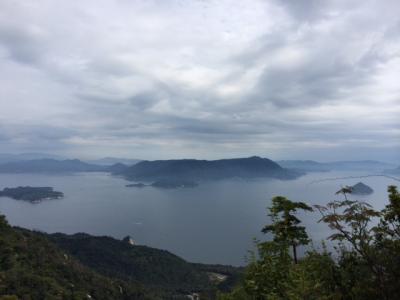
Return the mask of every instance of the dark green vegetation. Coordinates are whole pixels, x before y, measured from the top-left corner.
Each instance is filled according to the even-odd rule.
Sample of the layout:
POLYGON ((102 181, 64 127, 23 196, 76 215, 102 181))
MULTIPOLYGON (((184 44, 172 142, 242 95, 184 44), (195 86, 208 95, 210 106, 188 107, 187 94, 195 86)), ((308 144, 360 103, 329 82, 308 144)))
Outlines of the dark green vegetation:
POLYGON ((143 180, 147 181, 170 180, 172 179, 177 180, 197 181, 204 180, 212 180, 234 178, 260 178, 264 177, 282 179, 293 179, 303 174, 296 171, 285 169, 280 166, 271 160, 264 158, 254 157, 249 158, 227 159, 210 161, 190 159, 172 160, 142 161, 117 174, 121 175, 131 180, 143 180))
POLYGON ((192 265, 184 260, 166 251, 143 246, 132 246, 131 244, 114 239, 110 237, 96 237, 85 234, 66 235, 64 234, 53 234, 48 237, 62 249, 78 259, 82 263, 91 268, 104 275, 129 281, 133 280, 144 284, 149 287, 170 289, 174 291, 179 290, 185 293, 189 293, 195 290, 203 290, 210 287, 208 277, 206 273, 200 272, 192 265))
POLYGON ((203 299, 214 299, 217 290, 228 291, 240 279, 241 269, 227 266, 194 264, 189 263, 169 252, 143 246, 134 246, 125 241, 121 241, 108 237, 96 237, 85 234, 66 235, 62 234, 47 234, 10 226, 2 215, 0 221, 0 299, 89 299, 89 295, 94 299, 183 299, 185 295, 195 292, 200 293, 203 299), (212 274, 225 275, 226 279, 222 281, 214 280, 212 274), (10 298, 1 298, 5 295, 10 295, 10 298))
POLYGON ((320 222, 326 223, 333 231, 329 239, 336 242, 335 253, 330 253, 325 246, 322 251, 311 249, 299 260, 290 255, 290 249, 299 244, 306 244, 310 242, 304 228, 298 225, 300 220, 293 216, 298 209, 311 209, 303 203, 293 202, 283 197, 276 197, 271 208, 272 223, 266 226, 264 231, 272 234, 272 240, 264 242, 257 242, 257 251, 247 268, 242 283, 229 293, 219 295, 219 299, 241 299, 292 300, 305 299, 309 300, 326 299, 349 299, 353 300, 376 299, 395 300, 400 298, 400 194, 395 186, 388 186, 389 202, 383 210, 377 211, 364 202, 349 200, 347 196, 352 192, 352 188, 346 187, 338 191, 345 199, 331 202, 324 206, 314 206, 321 215, 320 222))
POLYGON ((361 182, 358 183, 350 187, 351 189, 351 194, 356 195, 369 195, 373 193, 374 192, 372 188, 368 186, 361 182))
POLYGON ((272 205, 269 215, 274 223, 265 226, 262 230, 263 233, 272 233, 274 237, 273 241, 276 243, 288 243, 292 247, 294 263, 297 263, 297 247, 300 245, 305 245, 309 243, 309 239, 304 226, 298 226, 301 222, 295 215, 296 211, 300 209, 307 211, 312 211, 312 208, 302 202, 293 202, 284 197, 279 196, 272 198, 272 205))
POLYGON ((9 188, 4 188, 0 193, 0 197, 8 197, 12 198, 16 200, 21 200, 33 202, 36 202, 47 199, 58 199, 64 196, 62 192, 54 191, 52 187, 34 187, 27 186, 23 187, 9 188))
POLYGON ((0 221, 0 293, 0 299, 89 299, 88 295, 96 299, 151 299, 151 296, 144 296, 144 289, 139 284, 129 283, 120 280, 108 278, 97 273, 84 266, 75 259, 61 250, 47 239, 44 235, 22 229, 10 227, 2 215, 0 221), (8 298, 4 295, 11 295, 8 298))

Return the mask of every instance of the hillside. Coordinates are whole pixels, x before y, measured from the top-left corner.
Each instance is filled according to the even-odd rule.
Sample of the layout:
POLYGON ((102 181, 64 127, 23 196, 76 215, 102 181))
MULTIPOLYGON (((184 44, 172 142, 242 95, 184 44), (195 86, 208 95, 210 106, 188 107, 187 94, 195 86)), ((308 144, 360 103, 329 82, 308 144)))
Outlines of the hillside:
POLYGON ((16 297, 8 299, 87 299, 91 297, 95 299, 153 299, 144 295, 144 289, 140 284, 129 283, 116 279, 111 279, 101 275, 89 269, 48 241, 45 236, 30 231, 9 226, 5 218, 1 215, 0 220, 0 295, 12 295, 16 297))
POLYGON ((212 180, 234 178, 259 178, 264 177, 282 179, 294 179, 302 174, 292 170, 285 169, 273 161, 266 158, 253 157, 248 158, 226 159, 209 161, 205 160, 186 159, 178 160, 167 160, 145 161, 140 162, 135 165, 128 168, 116 174, 122 175, 131 180, 163 180, 168 179, 191 180, 212 180))
POLYGON ((148 287, 161 289, 165 289, 189 293, 194 290, 205 290, 210 288, 210 283, 206 272, 201 272, 191 264, 179 257, 167 251, 143 246, 132 245, 128 243, 107 236, 98 237, 81 233, 73 235, 67 235, 58 233, 49 235, 49 239, 59 246, 62 249, 76 258, 85 265, 106 276, 115 277, 123 280, 140 282, 148 287))
POLYGON ((217 288, 225 291, 229 290, 237 283, 241 276, 242 269, 228 266, 195 264, 190 263, 167 251, 143 246, 132 245, 125 241, 121 241, 110 237, 97 237, 82 233, 73 235, 57 234, 48 234, 9 226, 4 216, 0 216, 0 295, 12 295, 22 299, 89 299, 89 295, 94 299, 181 299, 194 292, 201 293, 204 299, 214 298, 217 288), (221 282, 213 279, 212 275, 219 274, 226 279, 221 282))

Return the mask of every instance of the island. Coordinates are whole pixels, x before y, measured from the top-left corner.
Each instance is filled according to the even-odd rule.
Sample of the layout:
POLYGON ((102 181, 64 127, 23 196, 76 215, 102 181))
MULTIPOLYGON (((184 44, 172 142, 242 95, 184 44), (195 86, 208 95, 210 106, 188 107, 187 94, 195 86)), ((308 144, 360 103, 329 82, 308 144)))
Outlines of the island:
POLYGON ((141 182, 137 183, 127 184, 126 187, 130 187, 141 188, 148 186, 158 188, 168 189, 185 188, 192 188, 198 186, 198 183, 193 181, 184 180, 172 179, 164 179, 160 180, 157 180, 150 184, 141 183, 141 182))
POLYGON ((37 203, 43 200, 47 200, 63 198, 64 194, 62 192, 56 191, 51 187, 39 187, 21 186, 13 188, 4 188, 0 193, 0 197, 8 197, 17 200, 21 200, 30 202, 37 203))
POLYGON ((193 181, 179 180, 160 180, 153 182, 151 185, 152 187, 169 189, 180 188, 192 188, 198 186, 198 184, 197 183, 193 181))
POLYGON ((250 179, 253 178, 266 178, 286 180, 291 179, 295 179, 305 174, 304 172, 283 168, 280 165, 269 159, 254 156, 254 157, 230 159, 210 160, 185 159, 169 160, 141 161, 134 165, 112 173, 115 175, 121 176, 128 180, 135 181, 154 182, 157 187, 159 186, 158 181, 163 181, 162 185, 164 185, 164 181, 176 180, 182 182, 190 181, 196 182, 222 180, 236 178, 250 179))
POLYGON ((141 183, 135 183, 131 184, 127 184, 126 187, 131 187, 142 188, 148 186, 147 184, 141 183))
POLYGON ((351 189, 351 193, 355 195, 369 195, 373 193, 374 192, 372 188, 361 182, 358 183, 350 187, 351 189))

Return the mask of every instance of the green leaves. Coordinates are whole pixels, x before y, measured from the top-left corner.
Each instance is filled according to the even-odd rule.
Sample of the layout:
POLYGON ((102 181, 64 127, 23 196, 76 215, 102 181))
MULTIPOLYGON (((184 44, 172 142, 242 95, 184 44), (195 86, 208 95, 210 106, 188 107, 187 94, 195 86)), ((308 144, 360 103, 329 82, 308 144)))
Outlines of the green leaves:
POLYGON ((304 227, 300 226, 300 221, 295 215, 298 209, 309 210, 304 203, 294 202, 280 196, 273 199, 269 214, 273 222, 263 228, 263 233, 269 233, 273 235, 272 241, 262 243, 258 243, 258 250, 259 258, 252 261, 247 270, 246 280, 243 285, 246 297, 228 299, 243 299, 316 300, 324 299, 328 300, 351 299, 355 300, 374 299, 396 300, 400 298, 400 195, 396 187, 389 185, 389 204, 381 211, 376 211, 367 203, 350 199, 346 196, 352 192, 348 187, 343 188, 336 193, 344 196, 343 201, 333 201, 324 206, 318 205, 314 206, 321 214, 320 222, 326 223, 333 231, 328 239, 337 242, 335 259, 324 249, 321 253, 315 250, 308 252, 297 264, 293 264, 289 255, 289 248, 309 241, 304 227))
POLYGON ((304 226, 298 226, 301 222, 295 215, 298 210, 310 211, 314 210, 312 208, 303 202, 294 202, 282 196, 277 196, 272 199, 272 206, 269 208, 270 212, 269 216, 272 218, 272 224, 266 225, 262 230, 263 233, 273 233, 273 240, 278 243, 282 243, 293 246, 294 261, 297 262, 296 247, 299 245, 304 245, 309 243, 309 239, 304 226))

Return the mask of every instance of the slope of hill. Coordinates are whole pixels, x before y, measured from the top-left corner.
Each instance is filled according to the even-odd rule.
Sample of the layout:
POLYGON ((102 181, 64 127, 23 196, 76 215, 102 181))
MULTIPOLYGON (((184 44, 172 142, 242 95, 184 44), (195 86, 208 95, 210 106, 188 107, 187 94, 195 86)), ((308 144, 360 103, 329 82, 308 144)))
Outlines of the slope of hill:
POLYGON ((138 284, 125 282, 121 280, 107 278, 89 269, 48 241, 45 236, 30 231, 9 226, 4 217, 0 215, 0 295, 10 295, 10 299, 105 299, 151 299, 150 295, 145 297, 144 289, 138 284))
POLYGON ((67 235, 58 233, 49 235, 50 240, 52 241, 65 251, 76 258, 85 265, 106 276, 115 277, 123 280, 140 282, 148 287, 179 291, 187 293, 198 290, 204 290, 210 288, 210 283, 208 277, 205 272, 201 272, 192 265, 179 257, 167 251, 143 246, 132 245, 128 243, 109 237, 103 236, 99 237, 81 233, 73 235, 67 235))
POLYGON ((76 159, 70 160, 41 159, 36 160, 17 161, 6 163, 0 165, 0 173, 43 173, 47 172, 51 173, 74 172, 83 172, 104 171, 105 167, 100 166, 86 163, 76 159))
POLYGON ((209 161, 205 160, 186 159, 178 160, 169 160, 143 161, 136 164, 119 173, 129 179, 136 180, 159 180, 168 179, 191 180, 211 180, 233 178, 252 178, 265 177, 283 179, 293 179, 303 174, 292 170, 284 169, 276 163, 266 158, 254 157, 248 158, 226 159, 209 161))
POLYGON ((0 218, 0 295, 9 295, 9 299, 156 299, 187 299, 187 295, 194 293, 199 293, 206 299, 213 299, 217 290, 229 290, 240 280, 243 269, 229 266, 215 265, 192 264, 169 252, 144 246, 138 246, 132 245, 125 240, 120 241, 110 237, 97 237, 82 233, 73 235, 57 234, 48 234, 10 226, 2 215, 0 218), (225 280, 215 280, 216 276, 225 280))

